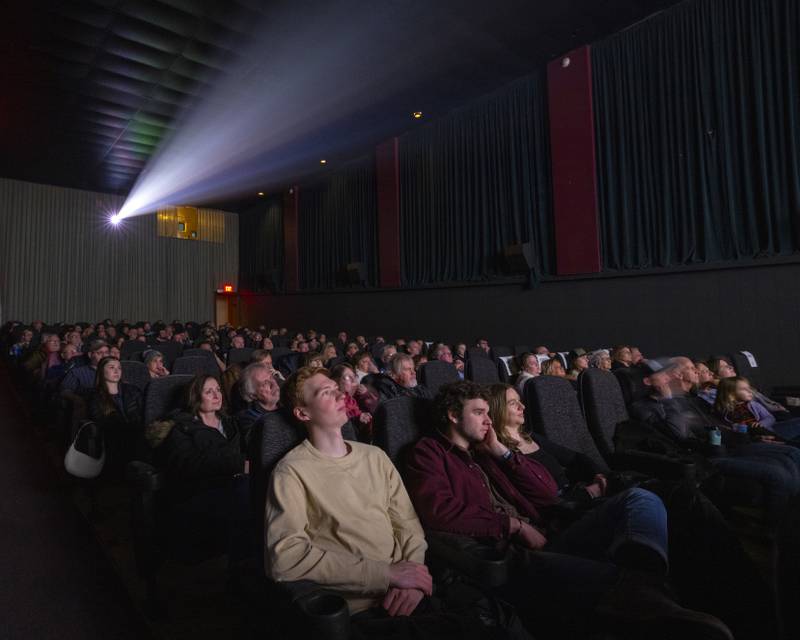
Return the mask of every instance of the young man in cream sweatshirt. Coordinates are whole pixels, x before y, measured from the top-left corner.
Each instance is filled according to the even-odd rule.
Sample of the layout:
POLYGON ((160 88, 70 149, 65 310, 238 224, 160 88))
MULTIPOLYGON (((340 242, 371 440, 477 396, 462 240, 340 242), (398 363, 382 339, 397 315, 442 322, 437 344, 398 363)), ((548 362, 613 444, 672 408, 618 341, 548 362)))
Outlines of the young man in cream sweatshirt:
POLYGON ((266 504, 266 545, 265 564, 268 575, 277 581, 310 580, 338 592, 347 600, 351 615, 380 606, 391 616, 412 615, 424 596, 431 594, 432 580, 424 561, 427 546, 421 526, 398 472, 383 451, 374 446, 343 440, 341 428, 347 420, 344 397, 326 370, 302 368, 289 378, 282 389, 283 403, 307 432, 307 439, 286 454, 273 471, 266 504))

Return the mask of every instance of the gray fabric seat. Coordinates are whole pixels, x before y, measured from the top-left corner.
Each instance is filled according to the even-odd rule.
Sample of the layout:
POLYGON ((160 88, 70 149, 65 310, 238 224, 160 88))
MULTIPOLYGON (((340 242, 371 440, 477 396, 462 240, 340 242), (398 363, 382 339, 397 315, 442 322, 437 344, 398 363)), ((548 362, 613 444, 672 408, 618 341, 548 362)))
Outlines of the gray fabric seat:
POLYGON ((430 390, 432 395, 435 395, 443 384, 459 381, 458 373, 454 365, 450 363, 437 360, 433 360, 421 365, 418 372, 419 382, 425 385, 430 390))
POLYGON ((587 455, 604 472, 608 472, 608 466, 593 440, 581 412, 576 393, 569 381, 563 378, 552 376, 539 376, 528 381, 524 388, 524 398, 526 423, 532 431, 539 433, 554 442, 570 449, 587 455))
POLYGON ((168 370, 172 370, 175 360, 181 356, 183 352, 183 345, 176 342, 164 342, 162 343, 158 343, 150 347, 163 354, 164 364, 168 370))
POLYGON ((373 444, 383 450, 398 468, 402 468, 400 463, 408 448, 414 444, 422 435, 423 427, 429 420, 430 401, 406 396, 386 400, 379 405, 375 413, 373 421, 373 444))
POLYGON ((145 390, 144 403, 144 422, 147 426, 154 421, 165 417, 170 413, 183 407, 185 403, 186 392, 194 377, 190 375, 172 375, 164 377, 152 379, 145 390))
POLYGON ((136 386, 140 391, 144 391, 151 379, 146 366, 141 362, 130 360, 121 360, 122 374, 122 381, 136 386))
POLYGON ((465 378, 480 384, 494 384, 500 381, 496 362, 486 357, 473 357, 467 360, 465 367, 465 378))
POLYGON ((582 372, 578 378, 578 398, 589 430, 600 452, 606 460, 610 462, 615 452, 614 438, 618 426, 628 421, 629 416, 618 380, 612 373, 598 369, 591 368, 582 372))
POLYGON ((189 348, 182 351, 182 357, 205 357, 214 360, 214 355, 212 351, 206 349, 198 348, 189 348))
POLYGON ((234 349, 230 350, 227 355, 227 365, 240 364, 245 365, 250 362, 251 355, 254 349, 245 347, 246 348, 234 349))
POLYGON ((120 350, 121 360, 129 360, 133 358, 134 354, 140 353, 150 347, 144 342, 137 340, 133 340, 124 342, 120 350))
POLYGON ((206 357, 196 356, 183 356, 176 359, 172 369, 172 373, 177 375, 186 374, 193 376, 203 374, 219 376, 219 369, 215 361, 206 357))
POLYGON ((287 347, 276 346, 270 351, 273 361, 273 365, 275 365, 280 357, 284 356, 288 354, 292 353, 291 349, 287 347))

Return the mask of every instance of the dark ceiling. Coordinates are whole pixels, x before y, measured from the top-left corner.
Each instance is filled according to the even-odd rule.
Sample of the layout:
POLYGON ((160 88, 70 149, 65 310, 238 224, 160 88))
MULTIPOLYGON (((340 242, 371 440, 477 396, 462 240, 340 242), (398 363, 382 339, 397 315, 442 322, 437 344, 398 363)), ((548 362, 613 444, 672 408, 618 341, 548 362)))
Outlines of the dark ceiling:
MULTIPOLYGON (((0 98, 0 176, 107 192, 126 193, 173 124, 207 96, 211 87, 236 66, 254 41, 268 37, 272 16, 288 14, 301 24, 315 10, 313 1, 276 2, 248 0, 76 0, 64 2, 12 2, 4 12, 0 43, 2 91, 0 98)), ((368 108, 345 113, 336 121, 337 135, 314 134, 313 144, 329 158, 342 160, 366 152, 372 144, 413 127, 410 111, 422 109, 428 120, 531 71, 551 59, 579 45, 596 41, 676 2, 672 0, 582 0, 560 1, 516 0, 406 0, 408 19, 395 25, 412 45, 421 32, 432 34, 437 46, 427 49, 424 66, 409 56, 413 81, 375 101, 368 108)), ((273 174, 265 169, 262 184, 273 188, 320 168, 297 155, 298 163, 273 174)), ((347 10, 368 12, 383 2, 395 5, 402 0, 347 2, 347 10)), ((313 143, 301 137, 289 143, 300 149, 313 143)))

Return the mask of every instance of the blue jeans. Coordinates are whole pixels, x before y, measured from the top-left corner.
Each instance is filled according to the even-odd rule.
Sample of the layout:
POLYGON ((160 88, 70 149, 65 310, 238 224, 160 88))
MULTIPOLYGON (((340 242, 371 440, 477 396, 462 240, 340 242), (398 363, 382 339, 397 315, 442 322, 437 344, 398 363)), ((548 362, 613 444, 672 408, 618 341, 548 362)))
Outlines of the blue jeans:
POLYGON ((800 438, 800 418, 792 418, 787 420, 777 421, 771 428, 771 430, 784 439, 788 441, 794 440, 800 438))
POLYGON ((617 550, 626 543, 636 543, 646 547, 657 553, 664 561, 666 568, 668 564, 667 512, 660 498, 650 491, 633 487, 608 499, 594 507, 564 531, 547 547, 548 551, 571 554, 599 560, 613 560, 617 550))
POLYGON ((711 459, 712 464, 726 476, 750 479, 760 483, 765 495, 765 507, 773 518, 779 518, 790 498, 800 492, 800 449, 787 445, 763 443, 752 443, 736 447, 730 456, 711 459))

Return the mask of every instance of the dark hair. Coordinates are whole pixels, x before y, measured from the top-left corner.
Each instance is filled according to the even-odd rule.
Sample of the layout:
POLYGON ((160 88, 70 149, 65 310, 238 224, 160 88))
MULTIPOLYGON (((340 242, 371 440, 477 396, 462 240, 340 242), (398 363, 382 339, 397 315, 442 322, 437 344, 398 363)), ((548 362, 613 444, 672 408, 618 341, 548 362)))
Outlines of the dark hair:
POLYGON ((350 371, 351 373, 355 373, 354 367, 348 363, 340 363, 334 367, 331 371, 331 378, 338 383, 346 371, 350 371))
POLYGON ((433 415, 437 424, 441 429, 449 424, 449 412, 459 415, 463 413, 464 404, 469 400, 478 399, 489 401, 489 397, 485 387, 471 381, 464 380, 443 385, 439 390, 434 400, 433 415))
MULTIPOLYGON (((208 374, 201 374, 194 377, 188 388, 186 406, 188 412, 193 416, 198 416, 202 400, 202 395, 204 386, 207 380, 211 379, 215 381, 219 384, 219 380, 216 376, 208 374)), ((220 413, 224 413, 225 396, 223 392, 223 406, 220 413)))
POLYGON ((115 356, 106 356, 99 361, 95 376, 95 390, 102 415, 107 416, 115 412, 116 406, 108 390, 104 373, 105 366, 112 361, 120 362, 115 356))

